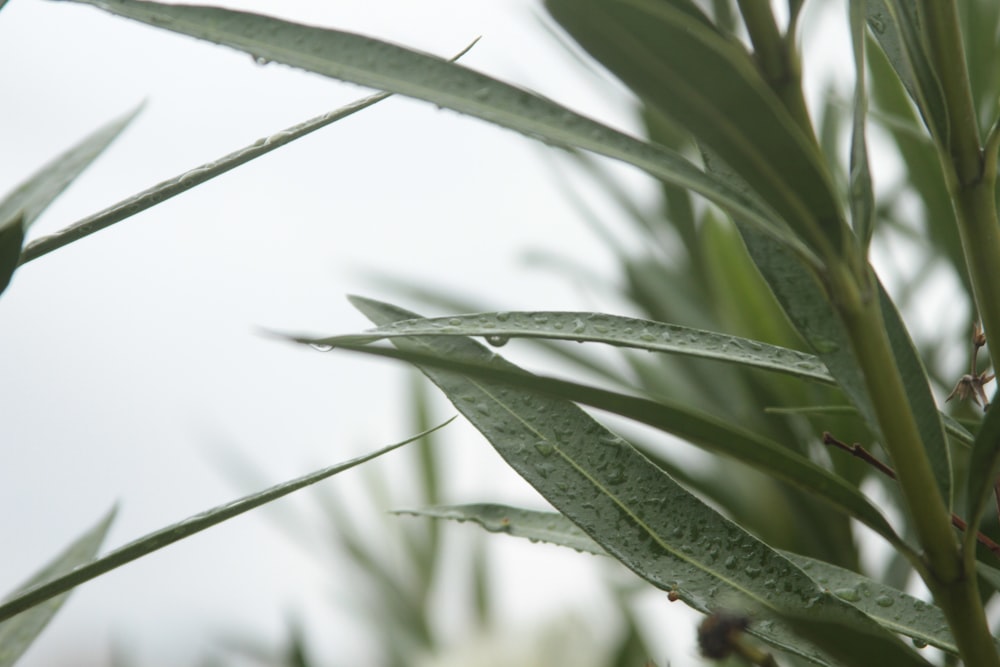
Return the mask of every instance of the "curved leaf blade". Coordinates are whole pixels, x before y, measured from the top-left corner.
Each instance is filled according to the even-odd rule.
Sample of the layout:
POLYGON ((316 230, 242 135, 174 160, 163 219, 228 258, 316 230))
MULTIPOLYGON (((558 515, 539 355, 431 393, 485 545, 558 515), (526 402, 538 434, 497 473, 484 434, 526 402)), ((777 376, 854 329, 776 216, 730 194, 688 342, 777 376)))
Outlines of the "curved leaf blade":
MULTIPOLYGON (((771 370, 826 383, 833 383, 834 379, 815 356, 790 349, 736 336, 647 320, 592 312, 529 311, 479 313, 396 322, 370 330, 353 338, 356 343, 372 342, 378 339, 403 336, 442 335, 483 336, 494 345, 505 343, 507 339, 520 337, 583 342, 595 342, 656 352, 673 353, 711 359, 771 370)), ((311 344, 336 346, 343 338, 332 337, 328 339, 310 339, 311 344)))
POLYGON ((137 539, 109 553, 103 557, 76 568, 70 572, 30 587, 0 605, 0 622, 5 620, 114 569, 227 520, 399 448, 445 426, 456 418, 452 417, 446 422, 399 442, 345 462, 328 467, 211 509, 137 539))
MULTIPOLYGON (((65 601, 69 592, 52 598, 13 618, 0 622, 0 667, 10 667, 16 663, 44 629, 65 601)), ((114 507, 95 525, 79 537, 54 559, 22 585, 18 590, 23 591, 71 571, 75 568, 94 559, 107 534, 116 512, 114 507)))
POLYGON ((515 367, 499 366, 466 359, 460 356, 450 357, 432 353, 439 346, 455 342, 455 336, 424 338, 422 344, 398 350, 359 344, 352 335, 341 338, 299 339, 295 341, 328 349, 330 345, 366 354, 403 360, 425 367, 440 369, 572 401, 614 413, 672 434, 708 451, 736 459, 819 497, 865 524, 899 549, 908 549, 882 515, 856 487, 797 453, 774 442, 707 414, 660 399, 654 401, 555 378, 527 373, 515 367))
MULTIPOLYGON (((936 606, 851 571, 818 560, 787 552, 781 552, 820 585, 860 610, 888 630, 957 655, 958 650, 942 611, 936 606)), ((394 513, 473 523, 490 532, 506 534, 539 542, 545 542, 599 555, 606 555, 605 551, 578 527, 561 514, 522 509, 503 505, 485 503, 435 507, 412 510, 399 510, 394 513)))
POLYGON ((234 48, 268 60, 301 68, 323 75, 416 98, 494 123, 555 145, 583 149, 629 163, 662 180, 699 193, 728 212, 734 212, 805 257, 816 259, 810 249, 795 237, 773 212, 723 181, 707 174, 676 152, 626 135, 542 97, 440 58, 353 33, 296 24, 270 17, 212 7, 162 4, 132 0, 73 0, 158 27, 234 48))
MULTIPOLYGON (((704 611, 736 605, 767 618, 754 630, 762 639, 821 665, 834 664, 814 645, 821 642, 823 651, 841 652, 854 649, 834 644, 830 637, 812 632, 811 643, 789 633, 786 621, 800 625, 826 622, 863 636, 865 649, 897 664, 928 664, 854 608, 821 589, 789 561, 692 496, 628 444, 569 402, 541 393, 417 365, 493 445, 500 455, 550 502, 627 567, 662 590, 674 591, 684 601, 704 611)), ((442 357, 465 360, 525 377, 532 377, 469 338, 394 338, 393 343, 402 349, 428 349, 442 357)), ((354 298, 351 302, 377 325, 418 316, 414 313, 371 300, 354 298)))
POLYGON ((849 239, 831 177, 812 138, 807 137, 766 82, 746 50, 737 41, 686 10, 681 3, 658 0, 546 0, 547 9, 581 46, 623 81, 645 101, 667 114, 732 167, 818 254, 827 255, 825 247, 841 253, 849 239))

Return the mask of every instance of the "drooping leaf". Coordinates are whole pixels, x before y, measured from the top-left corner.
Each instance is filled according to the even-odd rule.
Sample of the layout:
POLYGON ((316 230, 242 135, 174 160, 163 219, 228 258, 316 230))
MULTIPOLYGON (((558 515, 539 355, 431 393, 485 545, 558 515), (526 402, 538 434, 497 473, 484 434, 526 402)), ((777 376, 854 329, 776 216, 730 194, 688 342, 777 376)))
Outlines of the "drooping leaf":
MULTIPOLYGON (((40 604, 0 623, 0 667, 12 667, 40 634, 64 603, 69 592, 51 598, 40 604)), ((65 550, 17 589, 23 591, 62 575, 91 560, 95 557, 102 544, 115 515, 115 509, 111 509, 100 521, 70 544, 65 550)))
MULTIPOLYGON (((835 382, 820 361, 812 355, 739 337, 687 327, 601 313, 582 312, 537 311, 482 313, 392 323, 356 336, 354 342, 362 344, 389 337, 424 335, 449 335, 484 336, 492 345, 501 345, 511 338, 523 337, 584 342, 596 342, 645 350, 694 356, 771 370, 827 383, 835 382)), ((328 339, 312 339, 311 343, 337 345, 344 340, 340 337, 328 339)))
POLYGON ((405 360, 423 367, 433 367, 589 405, 649 425, 686 440, 710 452, 729 456, 826 500, 871 528, 900 549, 907 549, 878 510, 855 487, 794 451, 723 420, 662 399, 655 401, 545 376, 528 374, 518 369, 432 353, 438 346, 454 342, 455 336, 425 339, 424 343, 396 350, 357 343, 352 335, 344 338, 299 339, 295 342, 316 345, 315 340, 328 341, 318 345, 329 347, 333 340, 336 347, 372 355, 405 360))
POLYGON ((213 7, 177 5, 131 0, 73 0, 162 28, 235 48, 272 62, 295 66, 323 75, 417 98, 492 122, 555 145, 584 149, 629 163, 658 178, 699 193, 729 212, 737 211, 748 224, 756 225, 805 257, 815 258, 813 253, 788 230, 775 214, 715 177, 704 173, 678 153, 634 138, 574 112, 547 99, 440 58, 356 34, 287 22, 280 19, 213 7))
POLYGON ((182 521, 151 533, 127 544, 98 559, 77 567, 70 572, 33 585, 0 604, 0 621, 4 621, 24 611, 66 592, 79 585, 139 558, 248 511, 392 451, 450 423, 455 417, 428 431, 370 453, 280 484, 190 517, 182 521))
MULTIPOLYGON (((489 440, 500 455, 551 503, 618 560, 651 583, 703 611, 736 606, 768 619, 753 631, 765 641, 821 665, 834 664, 824 654, 827 650, 842 655, 855 651, 852 646, 843 646, 843 637, 814 635, 811 642, 788 633, 787 619, 794 618, 796 623, 834 623, 872 657, 897 664, 927 665, 921 658, 850 605, 821 590, 795 565, 692 496, 628 444, 571 403, 546 394, 426 366, 417 365, 489 440)), ((464 360, 531 379, 530 375, 470 339, 454 337, 392 339, 399 349, 426 349, 440 357, 464 360)), ((377 325, 420 316, 387 304, 355 298, 351 301, 377 325)))
POLYGON ((683 2, 655 0, 546 0, 548 11, 582 46, 645 101, 666 113, 692 134, 700 144, 716 153, 820 255, 840 252, 848 238, 830 176, 813 139, 806 136, 761 75, 752 58, 735 38, 724 34, 686 10, 683 2))
MULTIPOLYGON (((856 607, 888 630, 954 654, 959 653, 942 611, 936 606, 846 569, 818 560, 783 551, 786 557, 797 565, 819 585, 856 607)), ((475 523, 490 532, 503 533, 533 541, 551 543, 598 555, 606 555, 605 551, 579 528, 562 514, 529 510, 494 504, 469 504, 397 511, 396 513, 475 523)))

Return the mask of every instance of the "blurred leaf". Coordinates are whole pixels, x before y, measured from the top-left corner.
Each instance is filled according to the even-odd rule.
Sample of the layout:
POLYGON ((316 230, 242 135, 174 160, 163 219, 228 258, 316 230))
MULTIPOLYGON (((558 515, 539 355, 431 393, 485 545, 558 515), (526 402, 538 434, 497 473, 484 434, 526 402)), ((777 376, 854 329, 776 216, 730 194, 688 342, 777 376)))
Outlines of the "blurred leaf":
MULTIPOLYGON (((793 562, 819 585, 856 607, 891 632, 898 633, 954 654, 958 651, 943 614, 938 607, 853 572, 822 561, 783 551, 784 556, 793 562)), ((401 510, 397 513, 463 522, 472 521, 491 533, 503 533, 537 542, 551 543, 598 555, 607 555, 603 549, 565 516, 557 513, 535 511, 494 504, 470 504, 411 510, 401 510)))
POLYGON ((23 222, 23 214, 19 212, 7 221, 0 222, 0 293, 6 290, 18 265, 25 234, 25 228, 23 222))
POLYGON ((765 81, 749 55, 737 40, 725 35, 687 9, 689 3, 676 0, 546 0, 548 11, 588 52, 629 86, 637 95, 675 120, 704 146, 714 151, 742 177, 818 255, 826 254, 824 246, 840 253, 846 238, 831 178, 813 140, 806 136, 765 81))
MULTIPOLYGON (((11 667, 31 645, 60 608, 68 596, 68 592, 48 599, 43 603, 0 623, 0 667, 11 667)), ((44 582, 60 576, 93 559, 98 551, 114 518, 116 510, 112 509, 93 527, 78 538, 53 560, 18 588, 18 592, 28 590, 44 582)))
MULTIPOLYGON (((895 665, 927 665, 922 659, 851 606, 819 588, 792 563, 688 493, 622 439, 610 432, 572 403, 527 389, 513 389, 510 384, 475 379, 417 364, 483 434, 506 461, 556 507, 622 563, 662 590, 672 591, 700 611, 737 606, 769 619, 756 625, 756 634, 773 645, 822 665, 832 664, 822 653, 829 650, 844 655, 855 652, 852 645, 844 646, 840 631, 858 641, 868 659, 886 660, 895 665), (789 633, 783 619, 794 618, 795 624, 836 623, 839 636, 815 634, 811 641, 820 643, 822 649, 789 633)), ((470 339, 453 337, 392 340, 401 349, 424 348, 446 358, 463 360, 536 380, 470 339)), ((374 301, 355 298, 351 301, 377 325, 418 317, 415 313, 374 301)))
POLYGON ((670 324, 593 312, 563 312, 557 311, 480 313, 391 323, 352 337, 340 337, 309 339, 309 343, 316 345, 336 345, 346 342, 364 344, 389 337, 428 335, 484 336, 494 346, 504 345, 510 338, 524 337, 583 342, 596 342, 645 350, 694 356, 761 368, 828 383, 835 382, 820 361, 814 356, 793 350, 739 337, 670 324))
POLYGON ((23 242, 27 231, 45 209, 97 158, 126 127, 142 108, 138 107, 127 114, 101 127, 76 145, 49 162, 0 201, 0 294, 6 289, 17 266, 22 262, 21 253, 23 242))
POLYGON ((73 147, 49 162, 9 194, 0 204, 0 220, 10 220, 20 212, 23 216, 22 223, 26 231, 31 226, 42 212, 97 158, 128 125, 141 110, 141 106, 104 125, 73 147))
POLYGON ((849 179, 849 197, 854 231, 862 246, 866 257, 874 226, 874 194, 869 164, 866 133, 866 120, 868 104, 865 79, 866 61, 865 57, 867 0, 850 0, 850 23, 855 65, 855 83, 852 138, 850 154, 849 179))
MULTIPOLYGON (((794 451, 731 423, 661 399, 653 401, 563 380, 527 373, 515 367, 498 365, 428 352, 455 343, 456 336, 416 339, 422 343, 411 343, 405 349, 395 350, 338 341, 341 348, 367 354, 404 360, 420 366, 441 369, 596 407, 654 427, 681 438, 710 452, 731 457, 826 500, 835 507, 860 521, 901 549, 906 548, 878 510, 855 487, 794 451)), ((355 297, 352 301, 368 304, 355 297)), ((411 341, 402 337, 393 341, 411 341)), ((306 339, 297 342, 312 344, 306 339)))
MULTIPOLYGON (((68 573, 34 585, 0 604, 0 621, 5 620, 125 564, 248 511, 378 457, 424 436, 424 432, 370 453, 280 484, 190 517, 180 522, 148 534, 121 547, 98 559, 77 567, 68 573)), ((438 430, 453 421, 454 417, 430 430, 438 430)))
POLYGON ((915 4, 908 0, 867 0, 868 23, 876 39, 922 116, 925 125, 942 146, 947 147, 949 143, 947 106, 941 86, 925 52, 915 12, 915 4))
POLYGON ((929 381, 918 350, 910 337, 904 322, 884 287, 878 282, 879 296, 884 323, 895 358, 896 363, 904 384, 912 413, 916 422, 940 492, 949 511, 953 506, 952 472, 951 456, 943 426, 941 416, 930 388, 929 381))
POLYGON ((132 0, 72 0, 163 28, 235 48, 267 60, 303 68, 320 74, 413 97, 480 118, 558 146, 580 148, 632 164, 654 176, 697 192, 728 211, 737 212, 747 223, 759 226, 804 257, 812 257, 812 253, 768 210, 720 180, 706 174, 676 152, 630 137, 537 95, 436 57, 356 34, 286 22, 275 18, 211 7, 172 5, 132 0))
POLYGON ((992 495, 1000 473, 1000 409, 992 409, 987 411, 973 443, 968 470, 966 504, 966 514, 969 526, 965 539, 966 548, 973 548, 976 532, 989 499, 992 495))

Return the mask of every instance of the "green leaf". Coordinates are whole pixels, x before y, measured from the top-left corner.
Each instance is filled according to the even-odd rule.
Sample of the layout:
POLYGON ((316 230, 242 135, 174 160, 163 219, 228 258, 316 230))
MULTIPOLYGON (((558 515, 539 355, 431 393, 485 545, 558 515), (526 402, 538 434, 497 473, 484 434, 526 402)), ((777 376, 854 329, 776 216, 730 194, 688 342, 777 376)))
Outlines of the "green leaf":
POLYGON ((529 374, 515 367, 497 366, 459 357, 448 357, 432 352, 440 345, 447 345, 455 340, 454 336, 426 339, 398 351, 356 343, 354 335, 342 338, 300 339, 295 341, 327 349, 331 345, 371 355, 405 360, 417 365, 447 370, 592 406, 649 425, 686 440, 710 452, 734 458, 828 501, 835 507, 860 521, 901 549, 907 549, 882 515, 856 487, 790 449, 724 420, 660 399, 654 401, 544 376, 529 374))
MULTIPOLYGON (((673 592, 699 610, 739 607, 766 619, 753 631, 765 641, 821 665, 833 664, 813 644, 790 634, 783 620, 793 616, 797 624, 805 617, 835 625, 849 635, 863 628, 865 649, 894 664, 927 664, 854 608, 821 589, 792 563, 692 496, 628 444, 569 402, 550 395, 417 364, 489 441, 503 458, 561 512, 622 563, 659 588, 673 592)), ((470 339, 454 337, 392 339, 401 350, 429 350, 441 358, 463 360, 527 379, 537 380, 470 339)), ((351 301, 377 325, 419 317, 414 313, 371 300, 355 298, 351 301)), ((823 651, 852 651, 850 646, 838 646, 842 639, 817 635, 812 641, 822 643, 823 651)))
POLYGON ((896 0, 867 0, 867 20, 878 43, 921 114, 925 125, 940 146, 949 146, 948 111, 941 85, 924 50, 924 41, 919 30, 913 2, 896 0))
POLYGON ((76 145, 49 162, 11 192, 0 203, 0 294, 6 289, 16 268, 21 262, 22 246, 27 231, 40 215, 112 142, 140 111, 141 106, 101 127, 76 145))
POLYGON ((990 409, 986 413, 974 440, 968 466, 966 510, 969 526, 965 536, 966 549, 974 548, 976 533, 988 502, 1000 474, 1000 409, 990 409))
POLYGON ((581 46, 624 82, 643 100, 675 119, 703 145, 719 155, 818 255, 841 254, 848 236, 831 179, 813 138, 806 136, 765 81, 746 50, 736 41, 685 9, 686 2, 656 0, 546 0, 547 9, 581 46))
POLYGON ((99 559, 77 567, 70 572, 30 587, 0 605, 0 621, 4 621, 26 610, 123 565, 234 517, 394 450, 444 426, 453 421, 454 417, 440 425, 402 441, 350 460, 271 487, 265 490, 216 507, 144 536, 117 549, 99 559))
MULTIPOLYGON (((547 311, 521 312, 515 311, 471 314, 391 323, 349 339, 355 343, 363 344, 390 337, 429 335, 483 336, 494 346, 505 344, 508 339, 520 337, 583 342, 596 342, 657 352, 671 353, 711 359, 776 371, 829 384, 835 382, 821 362, 813 355, 744 338, 677 325, 600 313, 547 311)), ((310 343, 336 345, 343 341, 342 336, 329 339, 311 339, 310 343)))
POLYGON ((25 228, 23 222, 23 214, 19 212, 7 221, 0 222, 0 293, 6 290, 17 267, 20 257, 25 234, 25 228))
POLYGON ((20 212, 23 217, 22 223, 26 231, 38 217, 112 142, 121 133, 140 111, 141 107, 137 108, 101 127, 72 148, 53 159, 15 189, 0 204, 0 220, 10 220, 20 212))
POLYGON ((376 103, 388 97, 388 93, 379 93, 356 101, 337 109, 290 127, 222 157, 194 168, 125 199, 103 210, 88 216, 59 231, 36 240, 26 246, 22 254, 21 264, 28 262, 137 214, 267 153, 376 103))
POLYGON ((574 112, 543 97, 434 56, 356 34, 287 22, 275 18, 211 7, 174 5, 128 0, 73 0, 159 27, 245 51, 257 57, 309 70, 323 75, 417 98, 492 122, 555 145, 584 149, 631 164, 658 178, 701 194, 727 211, 739 213, 748 223, 759 227, 805 257, 815 258, 812 252, 789 232, 775 214, 719 179, 704 173, 677 152, 633 138, 574 112))
POLYGON ((883 286, 879 282, 878 287, 883 319, 898 369, 902 378, 913 416, 917 424, 924 447, 931 464, 939 490, 949 511, 953 505, 952 482, 952 463, 942 419, 931 390, 925 367, 900 315, 883 286))
MULTIPOLYGON (((821 586, 859 609, 886 629, 954 654, 958 651, 943 614, 938 607, 851 571, 825 562, 792 553, 781 552, 821 586)), ((529 510, 494 504, 468 504, 411 510, 400 510, 395 513, 475 523, 490 532, 503 533, 537 542, 545 542, 599 555, 607 555, 603 549, 565 516, 557 513, 529 510)))
POLYGON ((867 0, 852 0, 850 4, 850 22, 855 65, 855 83, 852 138, 850 154, 849 193, 850 207, 854 231, 864 250, 863 257, 867 255, 874 227, 874 195, 869 163, 866 134, 866 120, 868 104, 865 76, 866 71, 865 42, 867 0))
MULTIPOLYGON (((13 618, 0 622, 0 667, 10 667, 16 663, 44 629, 65 601, 69 593, 65 593, 54 597, 13 618)), ((113 508, 95 525, 79 537, 54 559, 17 589, 23 591, 62 575, 95 558, 117 511, 113 508)))

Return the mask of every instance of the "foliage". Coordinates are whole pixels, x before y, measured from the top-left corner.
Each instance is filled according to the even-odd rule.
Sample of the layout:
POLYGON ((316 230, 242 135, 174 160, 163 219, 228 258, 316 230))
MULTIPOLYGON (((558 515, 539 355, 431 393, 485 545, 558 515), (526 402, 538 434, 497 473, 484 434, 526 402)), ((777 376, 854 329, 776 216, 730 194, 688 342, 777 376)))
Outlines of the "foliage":
MULTIPOLYGON (((485 527, 608 554, 653 586, 707 615, 700 638, 752 664, 929 665, 900 635, 973 665, 1000 665, 984 608, 1000 583, 991 563, 1000 549, 979 531, 1000 470, 1000 416, 958 407, 961 422, 941 413, 934 394, 978 397, 992 376, 975 365, 979 348, 1000 346, 1000 237, 996 209, 1000 9, 986 0, 959 4, 934 0, 851 0, 848 11, 856 87, 846 116, 835 99, 811 113, 803 92, 798 23, 803 2, 788 1, 783 26, 768 2, 716 0, 709 12, 690 0, 545 0, 546 10, 574 42, 628 87, 638 100, 647 138, 629 136, 550 100, 446 60, 355 34, 223 9, 120 0, 74 0, 156 26, 245 51, 262 59, 432 102, 559 146, 602 187, 619 197, 648 243, 647 255, 620 254, 626 295, 642 318, 595 313, 485 312, 428 319, 396 306, 359 297, 351 301, 376 327, 351 336, 290 336, 296 342, 400 359, 418 367, 558 513, 549 517, 489 506, 428 509, 429 516, 479 521, 485 527), (919 244, 920 261, 954 272, 982 328, 973 327, 971 372, 935 366, 931 351, 969 344, 925 333, 915 342, 903 318, 922 304, 919 280, 909 286, 869 261, 879 248, 904 236, 919 244), (474 339, 499 347, 516 338, 542 339, 546 349, 576 363, 582 377, 600 375, 600 386, 525 371, 474 339), (693 472, 649 435, 620 437, 578 406, 589 405, 676 436, 714 455, 711 472, 693 472), (591 153, 631 164, 661 182, 662 208, 650 213, 631 203, 591 153), (906 174, 894 193, 874 188, 867 140, 869 119, 877 123, 902 158, 906 174), (863 572, 852 518, 875 531, 895 554, 878 572, 863 572), (559 347, 561 340, 618 346, 629 371, 623 374, 584 352, 559 347), (891 520, 861 489, 862 483, 893 499, 900 518, 891 520), (934 596, 930 604, 903 592, 911 575, 919 576, 934 596), (916 223, 893 203, 903 194, 920 202, 923 219, 916 223), (846 161, 837 137, 850 127, 846 161)), ((127 118, 103 129, 42 171, 0 205, 0 276, 5 286, 16 268, 272 148, 268 141, 183 176, 22 248, 26 226, 123 127, 127 118)), ((62 575, 4 604, 8 617, 82 582, 62 575)), ((117 551, 78 570, 95 573, 117 551)))

